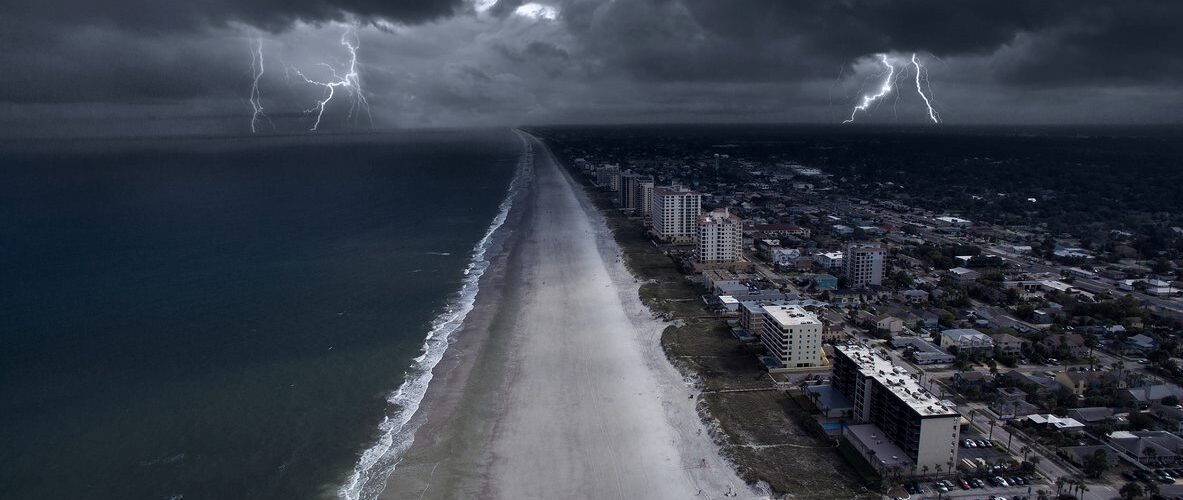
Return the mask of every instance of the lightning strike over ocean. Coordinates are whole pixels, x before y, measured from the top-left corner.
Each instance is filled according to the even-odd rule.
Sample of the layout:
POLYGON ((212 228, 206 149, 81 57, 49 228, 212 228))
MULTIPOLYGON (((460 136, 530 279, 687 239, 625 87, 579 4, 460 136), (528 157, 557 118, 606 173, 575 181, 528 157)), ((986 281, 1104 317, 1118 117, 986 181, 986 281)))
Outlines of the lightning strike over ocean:
POLYGON ((892 91, 893 87, 895 71, 895 66, 891 64, 886 54, 880 54, 880 60, 887 68, 883 82, 878 93, 871 95, 864 95, 860 104, 853 109, 849 119, 843 121, 843 123, 852 123, 856 115, 859 111, 866 111, 869 106, 892 91))
POLYGON ((253 77, 249 99, 253 112, 251 120, 251 133, 257 133, 260 118, 267 118, 261 103, 261 93, 259 89, 259 82, 265 71, 261 38, 253 38, 250 43, 252 59, 251 65, 252 69, 253 77))
POLYGON ((316 105, 306 110, 307 114, 315 113, 317 117, 309 131, 318 130, 326 108, 335 96, 338 86, 349 93, 351 99, 348 116, 351 120, 358 114, 364 111, 372 126, 373 122, 368 102, 361 84, 358 70, 357 53, 360 46, 360 42, 355 30, 347 29, 340 38, 341 45, 347 48, 350 56, 347 73, 341 74, 332 66, 326 63, 321 63, 335 79, 331 81, 322 81, 314 80, 305 75, 297 68, 291 69, 307 83, 325 88, 324 98, 317 101, 316 105))

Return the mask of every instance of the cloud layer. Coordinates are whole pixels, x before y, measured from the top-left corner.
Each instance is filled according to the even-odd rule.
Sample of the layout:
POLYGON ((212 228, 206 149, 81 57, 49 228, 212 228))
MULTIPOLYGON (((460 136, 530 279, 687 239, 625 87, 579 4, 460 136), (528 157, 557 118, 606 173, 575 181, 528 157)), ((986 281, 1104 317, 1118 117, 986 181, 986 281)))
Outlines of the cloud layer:
MULTIPOLYGON (((1183 35, 1174 24, 1183 17, 1183 3, 1137 0, 1123 2, 1051 0, 1008 4, 984 0, 949 2, 866 0, 787 2, 776 0, 571 0, 398 0, 191 1, 109 0, 90 3, 45 0, 4 7, 0 22, 0 63, 7 69, 0 84, 0 133, 11 135, 90 126, 147 133, 170 121, 181 130, 241 132, 249 119, 250 38, 262 37, 269 64, 263 83, 264 103, 280 130, 297 130, 319 90, 290 77, 290 68, 321 72, 346 60, 338 36, 348 26, 359 26, 363 83, 380 126, 442 126, 528 123, 695 122, 737 121, 836 122, 876 78, 875 53, 919 54, 929 68, 938 105, 948 123, 1113 123, 1178 122, 1183 78, 1183 35)), ((919 122, 924 119, 912 96, 899 95, 866 115, 872 122, 919 122)), ((327 126, 347 127, 343 109, 329 109, 327 126)))

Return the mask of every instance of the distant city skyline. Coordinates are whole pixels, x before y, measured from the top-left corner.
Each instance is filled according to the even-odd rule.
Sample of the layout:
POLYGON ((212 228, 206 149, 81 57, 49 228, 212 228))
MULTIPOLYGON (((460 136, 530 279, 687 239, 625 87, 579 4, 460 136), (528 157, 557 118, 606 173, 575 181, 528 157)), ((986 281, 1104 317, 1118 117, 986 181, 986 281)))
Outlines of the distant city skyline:
MULTIPOLYGON (((300 132, 314 127, 326 91, 349 92, 360 86, 376 128, 629 123, 841 123, 865 97, 881 90, 887 56, 900 63, 893 91, 858 113, 858 123, 932 125, 938 113, 943 124, 1178 124, 1183 113, 1183 58, 1176 52, 1183 39, 1175 24, 1183 15, 1183 4, 1145 0, 1119 3, 1054 1, 1008 5, 982 1, 936 4, 914 1, 870 1, 790 3, 771 0, 710 1, 706 0, 421 0, 390 2, 358 0, 232 2, 211 0, 184 3, 113 0, 94 5, 64 0, 9 5, 0 19, 0 60, 7 69, 0 99, 0 136, 251 132, 253 107, 261 105, 271 121, 256 121, 262 132, 300 132), (356 29, 357 71, 341 42, 344 31, 356 29), (911 66, 913 52, 929 77, 923 92, 911 66), (333 79, 343 83, 332 89, 320 83, 333 79), (923 103, 932 98, 933 115, 923 103)), ((369 127, 370 115, 359 121, 353 96, 328 102, 319 130, 332 131, 369 127)))

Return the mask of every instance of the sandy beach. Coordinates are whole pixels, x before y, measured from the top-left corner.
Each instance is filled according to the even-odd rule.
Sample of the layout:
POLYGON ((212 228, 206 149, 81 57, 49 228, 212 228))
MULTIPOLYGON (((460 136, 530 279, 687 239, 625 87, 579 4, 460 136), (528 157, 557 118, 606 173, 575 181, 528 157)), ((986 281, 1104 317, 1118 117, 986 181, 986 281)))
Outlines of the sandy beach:
POLYGON ((720 455, 695 409, 694 389, 666 359, 658 341, 665 324, 654 319, 638 298, 638 283, 621 262, 619 250, 601 216, 578 186, 555 162, 539 141, 530 140, 537 154, 531 191, 519 202, 504 250, 482 283, 475 307, 445 359, 436 368, 436 376, 415 424, 420 425, 414 443, 387 482, 382 498, 710 498, 754 496, 720 455))

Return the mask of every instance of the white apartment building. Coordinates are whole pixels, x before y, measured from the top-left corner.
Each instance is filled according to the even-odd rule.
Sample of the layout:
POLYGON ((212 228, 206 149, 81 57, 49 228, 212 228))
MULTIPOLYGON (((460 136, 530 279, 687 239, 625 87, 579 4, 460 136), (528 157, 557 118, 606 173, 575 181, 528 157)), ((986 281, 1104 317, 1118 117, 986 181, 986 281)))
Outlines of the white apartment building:
POLYGON ((676 186, 654 188, 651 212, 653 231, 659 238, 676 243, 692 243, 697 237, 698 230, 697 225, 698 218, 701 213, 701 195, 684 187, 676 186))
POLYGON ((942 402, 921 385, 914 374, 893 363, 887 356, 863 345, 846 344, 835 346, 833 365, 832 387, 845 395, 853 403, 852 420, 858 425, 850 426, 853 432, 844 432, 848 440, 877 469, 882 470, 885 466, 902 468, 913 474, 948 472, 954 471, 957 460, 960 415, 950 403, 942 402), (903 454, 892 451, 894 463, 887 463, 881 449, 888 441, 903 454))
POLYGON ((742 230, 742 220, 731 213, 724 207, 699 216, 698 223, 699 263, 726 263, 739 261, 741 257, 743 237, 742 230))
POLYGON ((845 253, 843 266, 850 288, 859 288, 871 285, 882 285, 885 270, 886 250, 881 246, 873 244, 856 244, 849 245, 845 253))
POLYGON ((777 360, 782 368, 801 368, 821 365, 822 324, 814 314, 807 311, 799 305, 765 305, 763 309, 763 331, 761 335, 761 342, 777 360))
POLYGON ((832 252, 822 252, 814 255, 814 261, 824 269, 831 270, 841 269, 843 267, 844 255, 842 251, 836 251, 832 252))

